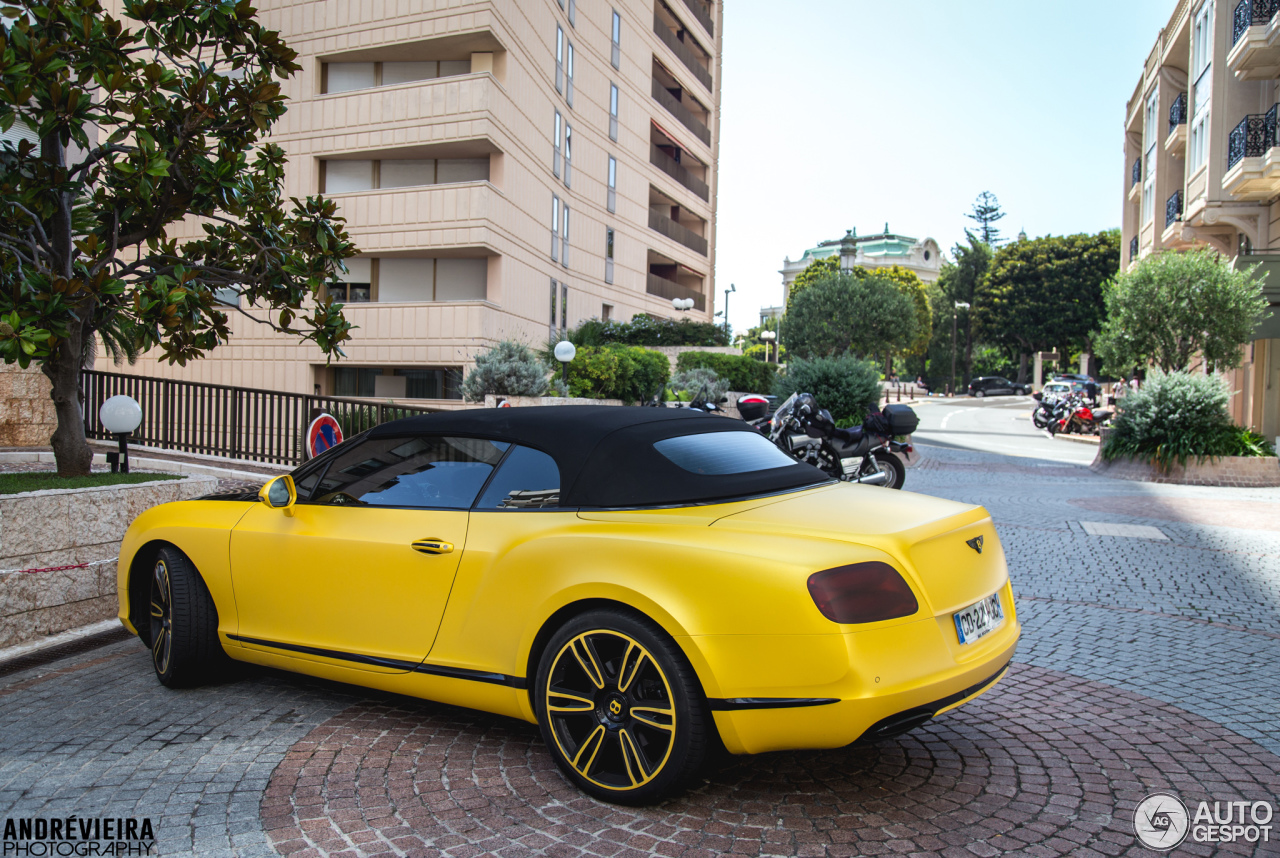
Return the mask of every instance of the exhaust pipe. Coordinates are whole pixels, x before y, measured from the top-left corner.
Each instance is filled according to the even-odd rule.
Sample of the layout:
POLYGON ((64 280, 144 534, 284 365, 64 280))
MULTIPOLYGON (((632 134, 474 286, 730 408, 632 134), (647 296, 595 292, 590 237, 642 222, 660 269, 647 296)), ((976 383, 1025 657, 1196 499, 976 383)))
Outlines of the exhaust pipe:
POLYGON ((887 482, 888 476, 884 471, 878 470, 873 474, 869 474, 855 479, 854 482, 870 485, 882 485, 887 482))

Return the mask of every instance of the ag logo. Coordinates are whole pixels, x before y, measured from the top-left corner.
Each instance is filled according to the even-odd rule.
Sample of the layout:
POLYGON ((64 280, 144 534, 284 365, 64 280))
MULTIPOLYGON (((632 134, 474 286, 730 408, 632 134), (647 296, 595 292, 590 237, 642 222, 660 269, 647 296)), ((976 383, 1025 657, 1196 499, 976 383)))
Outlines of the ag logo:
POLYGON ((620 714, 622 710, 622 703, 616 699, 609 702, 609 711, 615 716, 620 714))
POLYGON ((1159 792, 1145 798, 1136 806, 1134 814, 1134 828, 1139 841, 1145 846, 1157 851, 1168 851, 1181 844, 1189 832, 1189 813, 1179 798, 1169 793, 1159 792))

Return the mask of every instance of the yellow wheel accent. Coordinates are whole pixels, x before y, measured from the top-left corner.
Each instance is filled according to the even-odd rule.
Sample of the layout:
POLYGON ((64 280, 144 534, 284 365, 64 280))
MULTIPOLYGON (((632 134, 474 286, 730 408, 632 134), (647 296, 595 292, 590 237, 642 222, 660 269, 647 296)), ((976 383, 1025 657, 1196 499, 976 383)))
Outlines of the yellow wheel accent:
POLYGON ((172 590, 168 567, 163 559, 159 559, 154 566, 150 607, 152 650, 155 667, 158 673, 164 674, 168 671, 171 658, 173 641, 172 618, 173 609, 172 590))
POLYGON ((560 753, 578 775, 600 788, 619 792, 634 789, 651 782, 669 761, 675 742, 677 718, 670 682, 656 659, 641 643, 623 633, 605 628, 580 633, 562 646, 551 665, 544 694, 549 727, 560 753))

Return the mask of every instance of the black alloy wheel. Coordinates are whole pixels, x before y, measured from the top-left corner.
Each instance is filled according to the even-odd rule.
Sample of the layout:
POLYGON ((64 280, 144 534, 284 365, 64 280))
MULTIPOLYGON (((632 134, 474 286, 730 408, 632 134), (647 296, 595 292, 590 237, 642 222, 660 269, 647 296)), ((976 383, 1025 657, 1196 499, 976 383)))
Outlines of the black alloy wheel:
POLYGON ((676 643, 649 619, 620 610, 599 610, 574 617, 555 634, 541 655, 533 697, 543 739, 562 772, 583 791, 601 800, 630 805, 651 804, 678 790, 698 771, 706 755, 713 723, 696 676, 676 643))
POLYGON ((220 678, 231 664, 217 636, 218 615, 212 598, 202 578, 187 556, 170 545, 158 551, 151 571, 149 636, 154 670, 160 682, 169 687, 189 687, 220 678))

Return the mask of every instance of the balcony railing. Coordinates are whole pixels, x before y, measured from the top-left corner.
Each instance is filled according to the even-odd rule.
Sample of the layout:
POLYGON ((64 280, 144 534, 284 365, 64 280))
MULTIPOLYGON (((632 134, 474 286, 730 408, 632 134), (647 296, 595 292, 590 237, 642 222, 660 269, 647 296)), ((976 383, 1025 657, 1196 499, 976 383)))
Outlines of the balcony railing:
POLYGON ((1166 214, 1165 229, 1167 229, 1177 222, 1181 220, 1183 211, 1183 191, 1180 189, 1174 192, 1168 199, 1166 205, 1166 214))
POLYGON ((1129 246, 1129 260, 1130 262, 1134 261, 1138 254, 1139 240, 1136 236, 1131 239, 1129 246))
POLYGON ((1228 158, 1227 169, 1230 170, 1246 157, 1259 157, 1265 155, 1268 150, 1277 145, 1277 116, 1280 104, 1276 104, 1266 114, 1248 114, 1230 133, 1228 143, 1228 158))
POLYGON ((695 309, 705 312, 705 295, 701 290, 685 286, 654 274, 647 274, 646 293, 669 300, 677 298, 693 298, 695 309))
POLYGON ((705 201, 709 201, 709 187, 706 182, 693 175, 690 171, 664 152, 655 144, 651 143, 651 152, 650 157, 651 163, 670 176, 705 201))
POLYGON ((711 141, 711 134, 707 125, 695 116, 692 111, 668 91, 659 80, 654 79, 652 83, 652 96, 660 104, 705 144, 709 146, 711 141))
POLYGON ((710 12, 710 7, 701 0, 684 0, 685 4, 692 13, 695 18, 704 28, 708 33, 714 36, 714 24, 710 12))
POLYGON ((704 256, 708 255, 708 244, 707 239, 659 212, 649 210, 649 227, 663 235, 670 238, 704 256))
POLYGON ((1141 156, 1133 162, 1131 187, 1137 185, 1141 182, 1142 164, 1141 156))
POLYGON ((654 20, 654 32, 659 38, 708 91, 712 91, 713 85, 711 73, 699 63, 697 55, 695 51, 676 37, 667 27, 660 16, 655 11, 654 20))
POLYGON ((1178 126, 1186 124, 1188 120, 1187 97, 1187 93, 1184 92, 1179 94, 1170 107, 1169 116, 1169 133, 1171 134, 1176 130, 1178 126))
POLYGON ((1264 25, 1270 22, 1280 8, 1280 0, 1242 0, 1235 8, 1233 17, 1232 44, 1237 44, 1251 25, 1264 25))

